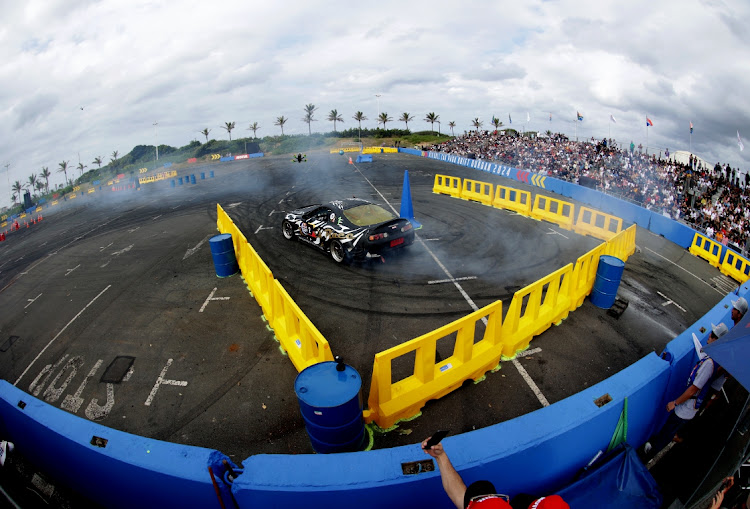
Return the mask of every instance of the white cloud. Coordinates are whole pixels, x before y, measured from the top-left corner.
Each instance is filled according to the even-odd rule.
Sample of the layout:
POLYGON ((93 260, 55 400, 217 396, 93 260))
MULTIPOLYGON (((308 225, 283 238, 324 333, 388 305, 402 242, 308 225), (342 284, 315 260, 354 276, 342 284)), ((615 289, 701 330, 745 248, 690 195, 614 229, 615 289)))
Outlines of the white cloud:
MULTIPOLYGON (((740 21, 750 18, 750 4, 740 1, 654 1, 613 2, 565 0, 556 2, 465 1, 399 2, 388 0, 375 3, 278 1, 274 3, 124 0, 91 1, 31 0, 24 2, 3 2, 4 21, 0 34, 0 164, 10 163, 10 181, 26 181, 29 174, 81 155, 83 161, 156 141, 152 122, 159 121, 159 142, 182 147, 208 127, 218 139, 224 121, 235 121, 242 131, 253 121, 261 124, 260 136, 280 133, 273 121, 282 114, 288 118, 285 133, 306 133, 302 107, 309 102, 319 107, 315 131, 330 131, 333 125, 323 119, 329 110, 338 109, 349 128, 352 114, 361 109, 369 118, 364 125, 375 127, 378 108, 396 119, 405 111, 414 115, 411 130, 427 129, 426 112, 440 114, 442 132, 455 120, 457 133, 470 128, 475 116, 487 123, 494 114, 505 122, 510 112, 518 125, 530 114, 528 129, 560 131, 572 136, 602 138, 610 133, 624 144, 646 142, 645 116, 650 115, 655 124, 648 134, 652 149, 688 149, 688 122, 694 122, 693 150, 703 158, 743 167, 748 163, 735 145, 736 129, 750 134, 750 102, 745 93, 750 83, 750 33, 740 21), (586 121, 574 126, 575 111, 584 114, 586 121), (608 119, 611 113, 619 120, 613 127, 608 119)), ((0 204, 7 195, 6 178, 0 178, 0 204)))

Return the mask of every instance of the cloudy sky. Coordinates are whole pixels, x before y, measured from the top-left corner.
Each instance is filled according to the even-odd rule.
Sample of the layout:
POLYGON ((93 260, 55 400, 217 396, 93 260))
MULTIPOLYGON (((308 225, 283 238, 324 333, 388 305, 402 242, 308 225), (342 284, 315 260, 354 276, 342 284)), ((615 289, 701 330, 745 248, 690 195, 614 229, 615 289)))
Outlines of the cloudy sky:
POLYGON ((440 116, 442 133, 455 121, 457 134, 471 128, 471 120, 478 117, 488 128, 493 115, 519 129, 560 132, 581 138, 613 136, 619 142, 649 145, 649 151, 690 149, 689 123, 693 122, 692 151, 710 162, 720 161, 747 171, 750 154, 750 3, 745 0, 675 0, 612 2, 599 0, 389 1, 370 2, 278 0, 274 2, 225 1, 65 0, 0 0, 0 206, 9 204, 8 182, 23 181, 46 166, 53 172, 50 184, 63 183, 60 161, 91 166, 96 155, 108 162, 113 151, 125 154, 138 144, 184 145, 193 140, 206 141, 199 131, 209 127, 211 138, 226 138, 225 121, 237 122, 233 138, 250 135, 249 124, 259 123, 258 136, 281 134, 274 122, 280 116, 288 117, 285 134, 307 133, 302 107, 311 102, 318 107, 313 131, 332 131, 327 112, 336 109, 346 121, 339 129, 357 125, 351 115, 360 110, 370 119, 363 124, 374 129, 379 111, 395 119, 387 126, 404 127, 398 120, 405 111, 415 117, 408 127, 413 131, 430 129, 424 115, 432 111, 440 116), (748 150, 739 151, 736 131, 747 138, 748 150), (585 119, 576 125, 576 111, 585 119), (646 116, 655 124, 646 130, 646 116))

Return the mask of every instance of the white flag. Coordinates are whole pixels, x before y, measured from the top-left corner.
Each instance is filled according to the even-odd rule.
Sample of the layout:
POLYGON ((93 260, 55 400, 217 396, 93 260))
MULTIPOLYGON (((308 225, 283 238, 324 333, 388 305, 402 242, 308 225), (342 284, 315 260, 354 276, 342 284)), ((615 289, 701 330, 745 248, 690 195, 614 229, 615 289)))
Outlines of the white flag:
POLYGON ((737 131, 738 146, 742 152, 744 149, 744 145, 740 136, 739 132, 737 131))
POLYGON ((612 115, 610 115, 610 118, 613 123, 616 123, 616 120, 614 116, 612 115))

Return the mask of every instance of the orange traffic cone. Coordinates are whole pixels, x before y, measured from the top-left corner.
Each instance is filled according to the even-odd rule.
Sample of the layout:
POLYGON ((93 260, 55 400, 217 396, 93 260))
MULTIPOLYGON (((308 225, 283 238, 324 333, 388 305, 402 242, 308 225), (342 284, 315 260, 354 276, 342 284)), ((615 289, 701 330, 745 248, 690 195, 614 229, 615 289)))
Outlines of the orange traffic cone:
POLYGON ((350 156, 349 159, 348 164, 353 164, 352 158, 350 156))

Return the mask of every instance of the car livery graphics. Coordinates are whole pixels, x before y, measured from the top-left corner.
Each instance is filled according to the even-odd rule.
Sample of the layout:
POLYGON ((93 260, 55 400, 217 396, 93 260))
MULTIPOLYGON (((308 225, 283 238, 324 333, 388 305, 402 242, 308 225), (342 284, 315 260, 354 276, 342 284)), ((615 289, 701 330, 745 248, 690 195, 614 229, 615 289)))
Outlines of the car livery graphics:
POLYGON ((318 205, 311 205, 294 210, 286 214, 282 224, 282 234, 289 240, 296 238, 331 254, 332 258, 338 263, 359 260, 374 256, 381 256, 387 252, 403 248, 413 243, 414 233, 411 223, 407 219, 398 217, 380 206, 361 199, 351 198, 318 205))

